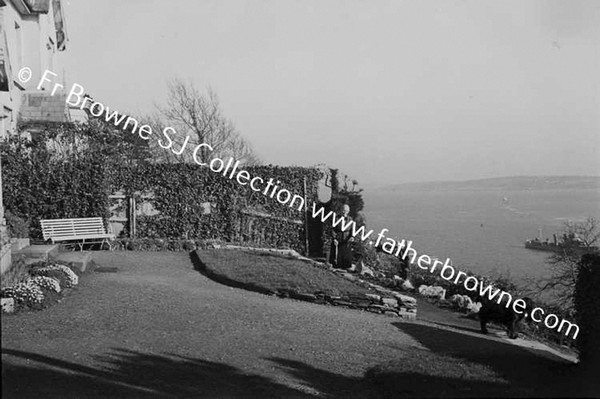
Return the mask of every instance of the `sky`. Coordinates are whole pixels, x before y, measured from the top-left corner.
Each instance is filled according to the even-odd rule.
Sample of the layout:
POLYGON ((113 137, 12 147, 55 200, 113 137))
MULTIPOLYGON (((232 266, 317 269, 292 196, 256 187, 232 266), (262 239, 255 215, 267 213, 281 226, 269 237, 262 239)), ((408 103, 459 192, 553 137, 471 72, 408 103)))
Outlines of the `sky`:
POLYGON ((189 80, 202 89, 210 87, 217 93, 225 113, 252 144, 264 163, 307 166, 323 163, 339 169, 365 186, 421 181, 460 180, 519 175, 600 175, 600 1, 531 1, 431 0, 395 1, 187 0, 67 0, 65 5, 69 40, 63 62, 69 84, 77 83, 102 104, 125 113, 142 114, 151 111, 154 105, 165 101, 167 80, 174 78, 189 80))

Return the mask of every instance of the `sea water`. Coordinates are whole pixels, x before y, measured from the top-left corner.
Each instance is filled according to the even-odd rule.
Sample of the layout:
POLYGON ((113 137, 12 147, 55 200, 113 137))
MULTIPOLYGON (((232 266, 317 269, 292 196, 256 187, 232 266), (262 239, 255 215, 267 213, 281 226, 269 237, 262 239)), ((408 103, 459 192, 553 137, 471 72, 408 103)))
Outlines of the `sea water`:
POLYGON ((546 263, 549 253, 526 249, 523 242, 537 237, 541 227, 543 239, 553 240, 552 233, 562 236, 565 221, 582 221, 591 216, 600 220, 600 190, 594 189, 486 190, 445 189, 420 191, 406 190, 373 190, 362 192, 366 207, 363 212, 367 219, 368 227, 375 230, 374 235, 383 227, 390 229, 386 236, 413 241, 413 247, 421 254, 425 254, 444 260, 449 257, 455 267, 484 275, 508 274, 517 281, 522 281, 527 277, 537 278, 547 275, 549 271, 546 263))

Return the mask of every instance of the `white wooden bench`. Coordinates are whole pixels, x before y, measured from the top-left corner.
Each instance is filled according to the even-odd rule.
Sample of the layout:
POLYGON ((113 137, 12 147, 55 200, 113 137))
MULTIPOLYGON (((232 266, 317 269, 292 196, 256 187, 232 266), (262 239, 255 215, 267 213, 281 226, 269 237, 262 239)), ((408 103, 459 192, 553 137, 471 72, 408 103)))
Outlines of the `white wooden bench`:
POLYGON ((83 251, 83 244, 102 244, 107 243, 111 251, 113 249, 110 241, 115 239, 115 235, 106 231, 102 217, 94 217, 92 218, 52 219, 50 220, 40 220, 44 240, 50 240, 53 244, 58 242, 70 244, 77 244, 83 251))

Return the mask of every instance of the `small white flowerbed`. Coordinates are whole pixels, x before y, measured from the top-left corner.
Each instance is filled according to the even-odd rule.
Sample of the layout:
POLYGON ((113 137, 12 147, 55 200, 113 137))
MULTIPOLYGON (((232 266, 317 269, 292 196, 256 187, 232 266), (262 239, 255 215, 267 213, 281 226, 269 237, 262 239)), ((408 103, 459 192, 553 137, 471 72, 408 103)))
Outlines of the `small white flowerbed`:
POLYGON ((0 293, 3 304, 3 312, 16 312, 26 310, 39 310, 47 307, 55 303, 62 297, 65 289, 71 288, 78 284, 79 278, 77 274, 68 266, 54 263, 46 263, 42 262, 32 266, 31 268, 21 281, 9 287, 3 288, 0 293))

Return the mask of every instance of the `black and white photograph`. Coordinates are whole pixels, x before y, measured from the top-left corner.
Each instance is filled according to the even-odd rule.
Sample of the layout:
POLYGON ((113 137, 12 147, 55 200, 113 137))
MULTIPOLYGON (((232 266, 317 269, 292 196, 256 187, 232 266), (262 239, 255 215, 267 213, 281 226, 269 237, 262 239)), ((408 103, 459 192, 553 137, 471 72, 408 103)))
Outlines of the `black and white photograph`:
POLYGON ((600 397, 600 0, 0 0, 0 265, 2 398, 255 398, 328 399, 600 397))

